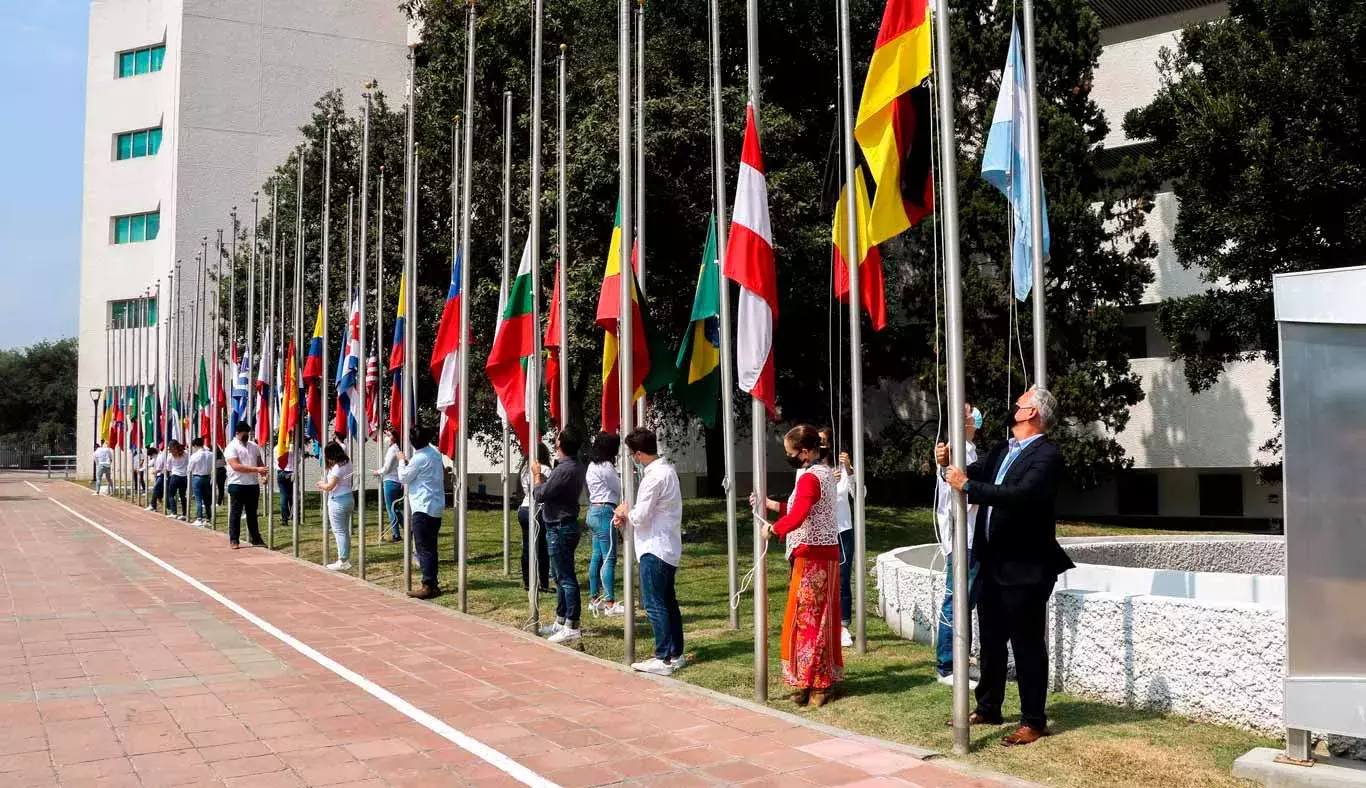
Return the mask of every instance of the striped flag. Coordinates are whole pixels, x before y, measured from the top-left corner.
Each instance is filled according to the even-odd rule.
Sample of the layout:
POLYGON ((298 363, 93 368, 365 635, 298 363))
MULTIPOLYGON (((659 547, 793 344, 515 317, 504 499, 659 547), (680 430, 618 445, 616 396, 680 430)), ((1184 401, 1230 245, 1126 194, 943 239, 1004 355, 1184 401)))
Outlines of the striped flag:
POLYGON ((367 433, 372 440, 377 434, 379 428, 378 375, 378 359, 377 352, 369 355, 366 364, 365 384, 367 429, 367 433))
POLYGON ((257 378, 255 382, 257 398, 256 403, 256 440, 259 446, 269 445, 271 441, 272 423, 270 403, 270 393, 273 370, 271 339, 271 328, 267 327, 263 343, 257 378))
MULTIPOLYGON (((884 279, 879 249, 869 241, 869 202, 866 178, 861 164, 855 168, 855 198, 857 254, 854 263, 859 270, 860 296, 863 307, 868 312, 874 331, 880 331, 886 326, 886 308, 884 279)), ((848 190, 847 185, 841 192, 836 206, 832 232, 835 271, 834 294, 842 302, 847 304, 850 290, 848 264, 850 257, 846 250, 848 239, 848 190)))
POLYGON ((305 437, 321 442, 325 440, 323 433, 323 418, 321 400, 321 389, 323 376, 322 361, 323 339, 323 309, 319 306, 312 336, 309 343, 308 350, 302 373, 302 377, 306 390, 306 404, 305 437))
POLYGON ((398 300, 388 362, 388 368, 391 378, 389 421, 391 427, 401 432, 403 417, 403 370, 405 358, 405 340, 407 313, 406 302, 406 274, 402 274, 400 279, 398 300))
POLYGON ((527 376, 526 365, 533 353, 536 327, 532 321, 531 253, 529 243, 523 249, 517 272, 500 315, 493 343, 486 364, 486 373, 492 383, 509 425, 520 441, 524 456, 528 450, 529 432, 528 409, 528 390, 535 382, 527 376))
POLYGON ((279 437, 276 443, 276 465, 282 470, 288 467, 294 433, 297 427, 299 415, 297 361, 294 341, 291 339, 286 346, 281 387, 279 437))
POLYGON ((559 272, 561 263, 557 262, 556 272, 549 310, 549 315, 543 342, 546 360, 544 371, 551 419, 558 429, 564 430, 566 414, 560 412, 559 372, 561 360, 561 342, 562 326, 559 314, 559 309, 562 296, 559 286, 559 272))
POLYGON ((336 370, 337 401, 335 430, 344 437, 355 433, 360 424, 356 410, 359 406, 361 379, 361 352, 359 334, 359 296, 353 296, 352 307, 345 332, 336 370))
POLYGON ((453 459, 455 455, 459 430, 458 413, 458 393, 460 354, 461 350, 460 319, 462 296, 460 288, 461 258, 456 254, 447 296, 440 321, 430 363, 430 370, 438 385, 436 404, 440 417, 440 427, 438 447, 442 454, 453 459))
POLYGON ((741 287, 737 311, 736 340, 737 363, 736 374, 739 387, 764 404, 771 418, 776 417, 776 394, 774 378, 773 340, 778 311, 776 269, 768 205, 766 179, 757 130, 754 107, 751 103, 747 108, 747 120, 736 193, 732 225, 725 256, 725 275, 741 287))

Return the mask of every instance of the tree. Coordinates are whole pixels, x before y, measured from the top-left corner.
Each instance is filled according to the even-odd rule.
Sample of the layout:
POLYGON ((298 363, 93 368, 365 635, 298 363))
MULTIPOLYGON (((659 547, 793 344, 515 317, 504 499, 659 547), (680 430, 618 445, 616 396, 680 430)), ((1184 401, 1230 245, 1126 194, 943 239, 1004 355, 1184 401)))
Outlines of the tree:
MULTIPOLYGON (((1181 205, 1173 244, 1183 267, 1198 267, 1209 286, 1205 292, 1162 303, 1158 324, 1172 344, 1174 358, 1182 361, 1193 393, 1212 387, 1230 362, 1259 358, 1278 362, 1278 344, 1272 299, 1272 274, 1360 264, 1366 248, 1366 163, 1362 121, 1366 106, 1366 71, 1358 67, 1366 31, 1366 6, 1350 0, 1231 0, 1228 19, 1190 26, 1182 33, 1176 52, 1164 51, 1160 64, 1162 87, 1152 103, 1127 115, 1125 134, 1155 142, 1139 170, 1151 183, 1170 181, 1181 205)), ((1279 415, 1279 372, 1269 386, 1268 399, 1279 415)), ((1262 447, 1276 460, 1280 449, 1279 436, 1262 447)), ((1266 474, 1275 479, 1279 466, 1271 463, 1266 474)))
MULTIPOLYGON (((1110 202, 1092 150, 1105 133, 1104 121, 1087 92, 1099 47, 1099 24, 1084 0, 1067 0, 1039 10, 1044 171, 1055 240, 1049 271, 1050 367, 1072 425, 1065 444, 1074 466, 1100 475, 1125 463, 1118 445, 1090 425, 1118 430, 1141 393, 1122 350, 1120 310, 1135 301, 1148 275, 1144 261, 1152 251, 1141 231, 1141 201, 1110 202)), ((780 309, 776 342, 779 402, 785 420, 828 422, 834 398, 828 350, 846 319, 830 301, 830 226, 838 172, 834 6, 828 3, 802 0, 765 8, 760 40, 763 68, 761 127, 779 272, 780 309)), ((596 428, 602 338, 593 321, 617 196, 616 6, 571 0, 548 10, 545 27, 542 281, 549 281, 560 242, 554 228, 554 57, 561 41, 568 45, 569 291, 571 423, 596 428)), ((647 291, 654 322, 675 341, 687 322, 712 193, 706 1, 647 5, 646 103, 647 291)), ((471 296, 472 431, 492 435, 498 431, 493 398, 481 372, 494 324, 501 253, 502 91, 514 93, 512 257, 515 265, 527 228, 530 18, 524 3, 492 0, 480 4, 475 79, 471 296)), ((962 202, 970 388, 984 399, 1005 384, 1005 203, 976 173, 1011 29, 1009 7, 975 0, 956 9, 954 33, 962 202)), ((424 40, 418 72, 417 144, 422 152, 419 360, 425 361, 449 273, 450 119, 463 107, 465 5, 451 2, 423 3, 424 40)), ((867 381, 909 379, 933 391, 933 221, 886 249, 891 326, 877 335, 865 328, 867 381)), ((732 191, 746 102, 744 6, 736 0, 721 2, 727 188, 732 191)), ((334 122, 334 182, 357 183, 355 116, 331 95, 303 134, 315 146, 328 117, 334 122)), ((377 110, 372 138, 392 174, 385 226, 399 228, 401 113, 377 110)), ((887 470, 903 470, 933 436, 908 442, 902 421, 871 437, 869 450, 887 470)), ((855 58, 865 67, 880 22, 882 2, 855 1, 852 12, 855 58)), ((666 394, 651 403, 675 443, 694 430, 666 394)), ((386 238, 388 260, 398 260, 396 228, 386 238)), ((421 401, 431 402, 430 380, 424 374, 421 401)), ((708 436, 708 449, 720 446, 720 433, 708 436)))
POLYGON ((77 411, 76 391, 77 343, 74 337, 53 342, 40 342, 23 349, 0 351, 0 444, 24 452, 52 454, 74 453, 77 411))

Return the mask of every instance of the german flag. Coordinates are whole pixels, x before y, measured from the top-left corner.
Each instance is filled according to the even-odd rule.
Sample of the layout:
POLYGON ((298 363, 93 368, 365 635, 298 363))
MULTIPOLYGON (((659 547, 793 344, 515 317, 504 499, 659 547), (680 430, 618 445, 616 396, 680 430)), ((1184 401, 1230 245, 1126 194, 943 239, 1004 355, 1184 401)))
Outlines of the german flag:
POLYGON ((869 242, 877 245, 901 233, 933 211, 933 184, 931 175, 930 92, 926 83, 931 67, 931 30, 928 18, 928 0, 888 0, 866 79, 855 126, 855 137, 871 170, 876 189, 872 202, 869 229, 869 242))
POLYGON ((836 298, 847 304, 849 299, 849 260, 853 262, 858 271, 862 305, 869 315, 874 331, 882 331, 886 324, 886 308, 884 279, 879 248, 868 241, 869 207, 866 180, 862 166, 855 167, 854 192, 856 221, 857 255, 848 254, 848 210, 849 188, 842 189, 836 207, 832 230, 835 271, 834 291, 836 298))

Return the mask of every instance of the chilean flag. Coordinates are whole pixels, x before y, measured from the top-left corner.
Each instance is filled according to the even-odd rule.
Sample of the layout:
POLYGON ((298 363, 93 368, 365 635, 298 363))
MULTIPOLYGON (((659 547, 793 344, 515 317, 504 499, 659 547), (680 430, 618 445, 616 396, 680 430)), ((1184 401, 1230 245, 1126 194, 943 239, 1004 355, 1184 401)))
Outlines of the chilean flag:
POLYGON ((388 367, 391 377, 391 386, 389 416, 390 426, 401 433, 402 428, 404 404, 403 399, 403 368, 405 361, 405 326, 407 317, 406 300, 406 275, 402 275, 400 282, 398 301, 388 363, 388 367))
POLYGON ((764 404, 771 419, 775 417, 776 394, 774 380, 773 339, 778 309, 775 257, 773 246, 764 167, 758 138, 754 108, 751 103, 747 108, 747 122, 737 186, 732 225, 725 256, 725 276, 740 285, 736 327, 737 381, 739 387, 764 404))
POLYGON ((256 438, 258 445, 265 446, 271 443, 272 426, 271 399, 270 395, 273 371, 271 340, 271 329, 267 326, 262 348, 255 385, 257 397, 256 404, 256 438))
POLYGON ((335 429, 344 436, 354 434, 360 423, 356 410, 359 406, 360 393, 361 355, 359 328, 360 321, 358 297, 353 297, 353 302, 345 333, 336 371, 337 401, 336 420, 335 429))
POLYGON ((441 415, 438 448, 446 456, 454 458, 459 430, 458 415, 458 393, 460 353, 461 349, 460 318, 462 299, 460 283, 462 261, 457 253, 452 270, 451 279, 434 346, 430 366, 432 374, 438 384, 436 406, 441 415))

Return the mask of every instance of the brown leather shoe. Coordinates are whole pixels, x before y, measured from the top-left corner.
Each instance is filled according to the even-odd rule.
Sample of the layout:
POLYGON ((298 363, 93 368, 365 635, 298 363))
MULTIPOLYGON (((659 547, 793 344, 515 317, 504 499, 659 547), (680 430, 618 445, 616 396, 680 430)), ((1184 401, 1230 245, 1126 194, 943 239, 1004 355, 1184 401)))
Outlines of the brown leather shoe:
POLYGON ((418 589, 408 592, 407 597, 418 599, 429 599, 439 595, 439 590, 425 585, 419 585, 418 589))
POLYGON ((832 699, 832 694, 827 690, 814 690, 810 693, 809 700, 809 707, 819 708, 825 705, 828 701, 832 699))
MULTIPOLYGON (((1003 719, 990 719, 973 710, 968 717, 968 722, 969 726, 989 725, 999 725, 1003 724, 1003 719)), ((953 727, 954 722, 952 718, 945 722, 946 727, 953 727)))
POLYGON ((791 695, 791 700, 798 705, 804 706, 809 703, 811 692, 807 689, 797 689, 791 695))
POLYGON ((1016 731, 1006 736, 1002 740, 1002 745, 1008 747, 1026 745, 1034 742, 1047 735, 1047 731, 1041 731, 1028 725, 1020 725, 1016 731))

